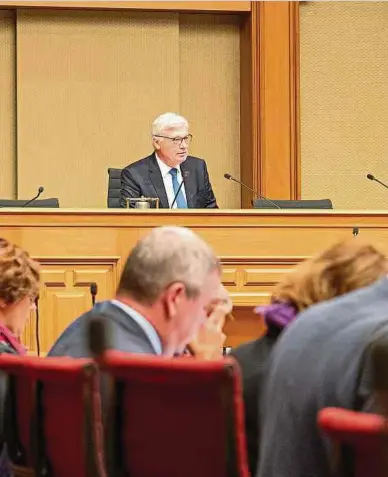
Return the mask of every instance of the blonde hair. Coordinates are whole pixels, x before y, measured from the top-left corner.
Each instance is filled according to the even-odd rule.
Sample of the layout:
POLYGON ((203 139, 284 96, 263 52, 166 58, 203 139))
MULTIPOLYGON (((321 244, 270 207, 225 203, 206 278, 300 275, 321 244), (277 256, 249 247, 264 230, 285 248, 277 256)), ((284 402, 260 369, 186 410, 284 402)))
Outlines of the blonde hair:
POLYGON ((2 300, 7 304, 12 304, 29 295, 33 301, 37 297, 39 289, 39 266, 37 262, 30 258, 28 253, 4 239, 0 237, 0 300, 2 300))
POLYGON ((368 286, 388 272, 387 260, 384 254, 371 244, 363 242, 358 239, 352 239, 348 241, 342 241, 332 246, 312 259, 307 260, 301 264, 278 284, 271 298, 277 301, 288 302, 294 305, 299 312, 316 303, 336 297, 362 287, 368 286))

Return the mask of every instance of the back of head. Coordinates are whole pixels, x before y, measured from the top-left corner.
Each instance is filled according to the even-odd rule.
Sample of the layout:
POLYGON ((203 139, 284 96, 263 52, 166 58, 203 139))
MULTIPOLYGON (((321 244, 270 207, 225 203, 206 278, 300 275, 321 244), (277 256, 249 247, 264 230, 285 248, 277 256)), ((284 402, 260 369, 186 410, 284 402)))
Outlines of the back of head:
POLYGON ((176 282, 181 282, 185 285, 187 298, 195 298, 199 294, 205 278, 213 271, 220 268, 219 261, 207 243, 190 230, 182 227, 161 227, 154 229, 137 243, 127 259, 118 288, 118 294, 124 294, 132 297, 140 303, 151 305, 168 286, 176 282))
POLYGON ((38 294, 39 286, 39 266, 37 262, 30 258, 28 253, 4 239, 0 238, 0 300, 6 305, 15 303, 28 295, 34 300, 38 294))
POLYGON ((274 290, 273 299, 284 302, 292 303, 299 312, 316 303, 330 299, 369 285, 385 275, 388 270, 386 256, 373 245, 359 240, 352 239, 337 243, 313 258, 304 262, 282 280, 274 290))

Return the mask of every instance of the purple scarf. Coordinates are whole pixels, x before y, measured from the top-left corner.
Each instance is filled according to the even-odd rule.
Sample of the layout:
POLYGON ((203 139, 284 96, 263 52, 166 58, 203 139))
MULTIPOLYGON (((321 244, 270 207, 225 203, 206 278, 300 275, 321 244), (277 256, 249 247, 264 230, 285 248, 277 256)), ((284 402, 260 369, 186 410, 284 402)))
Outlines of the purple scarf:
POLYGON ((257 307, 254 310, 255 313, 263 315, 264 318, 267 325, 272 325, 277 328, 282 329, 286 327, 291 322, 295 319, 298 313, 295 307, 291 304, 286 302, 281 302, 275 301, 269 305, 257 307))

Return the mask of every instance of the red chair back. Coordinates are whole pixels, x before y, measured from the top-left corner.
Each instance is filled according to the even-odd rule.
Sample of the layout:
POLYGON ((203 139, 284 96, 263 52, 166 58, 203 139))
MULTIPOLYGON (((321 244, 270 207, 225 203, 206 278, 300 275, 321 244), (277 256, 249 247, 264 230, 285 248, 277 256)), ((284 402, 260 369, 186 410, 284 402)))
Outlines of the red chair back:
POLYGON ((224 477, 228 475, 248 477, 243 416, 243 407, 239 374, 235 362, 227 359, 211 362, 204 362, 188 358, 142 357, 111 351, 104 355, 103 365, 114 381, 114 394, 111 400, 109 442, 110 446, 107 452, 109 476, 128 475, 135 477, 183 477, 224 477))
POLYGON ((387 421, 381 416, 373 414, 368 414, 344 409, 334 408, 325 408, 318 413, 318 425, 331 439, 334 445, 336 454, 333 462, 339 475, 346 477, 387 477, 388 461, 387 457, 388 451, 388 428, 387 421))
MULTIPOLYGON (((31 436, 32 432, 31 426, 34 416, 36 402, 35 395, 35 381, 25 374, 31 361, 31 358, 8 354, 0 354, 0 371, 5 374, 7 381, 4 391, 6 391, 4 413, 4 439, 7 443, 9 457, 12 463, 18 470, 14 473, 25 472, 33 472, 34 462, 31 436)), ((32 362, 36 359, 32 357, 32 362)))
MULTIPOLYGON (((20 357, 0 355, 0 369, 13 376, 16 383, 16 402, 32 403, 28 410, 30 422, 23 427, 30 429, 26 445, 37 474, 57 477, 104 477, 101 413, 97 368, 93 361, 85 359, 20 357), (26 382, 31 393, 21 399, 19 395, 23 383, 26 388, 26 382)), ((18 417, 28 415, 19 407, 16 411, 18 417)), ((20 434, 23 438, 27 432, 22 426, 20 434)))

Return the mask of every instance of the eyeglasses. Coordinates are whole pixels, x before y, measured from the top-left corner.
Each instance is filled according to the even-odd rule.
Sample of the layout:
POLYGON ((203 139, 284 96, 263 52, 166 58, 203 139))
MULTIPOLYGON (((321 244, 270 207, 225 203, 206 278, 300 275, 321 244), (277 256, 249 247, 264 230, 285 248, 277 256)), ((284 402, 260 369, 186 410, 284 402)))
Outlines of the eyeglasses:
POLYGON ((175 138, 159 135, 154 135, 154 137, 164 138, 167 139, 171 140, 174 144, 174 145, 181 146, 184 141, 188 146, 191 142, 193 137, 192 134, 188 134, 187 136, 183 137, 173 137, 175 138))

